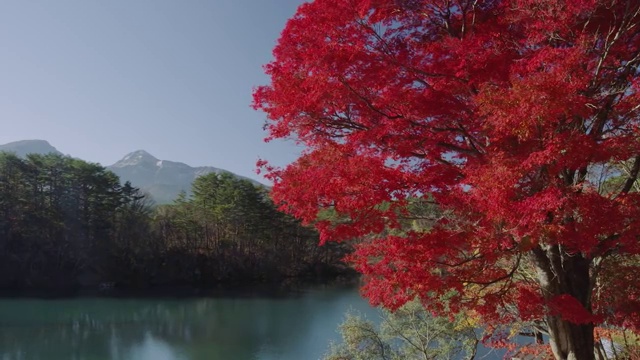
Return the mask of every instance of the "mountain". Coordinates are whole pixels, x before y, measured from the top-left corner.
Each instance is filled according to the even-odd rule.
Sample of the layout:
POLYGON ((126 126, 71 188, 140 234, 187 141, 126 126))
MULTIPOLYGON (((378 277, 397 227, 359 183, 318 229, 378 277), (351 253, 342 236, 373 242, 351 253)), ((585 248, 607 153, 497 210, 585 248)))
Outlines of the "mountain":
MULTIPOLYGON (((129 181, 133 186, 138 187, 151 195, 156 203, 161 204, 171 203, 178 196, 181 191, 190 192, 192 182, 199 176, 211 173, 230 173, 226 170, 208 166, 204 167, 192 167, 184 163, 158 159, 144 150, 139 150, 129 154, 114 164, 106 167, 119 176, 122 182, 129 181)), ((23 140, 0 145, 0 152, 11 152, 21 157, 31 153, 42 154, 52 153, 61 155, 63 154, 45 140, 23 140)), ((251 181, 254 185, 263 185, 256 181, 231 173, 234 176, 251 181)))
MULTIPOLYGON (((211 173, 231 173, 225 170, 213 167, 192 167, 184 163, 158 159, 144 150, 139 150, 128 154, 120 160, 107 168, 119 176, 122 182, 129 181, 132 185, 140 188, 151 195, 156 202, 160 204, 172 202, 182 191, 190 192, 192 182, 199 176, 211 173)), ((233 174, 239 178, 246 179, 257 185, 262 185, 255 181, 233 174)))
POLYGON ((51 153, 63 155, 60 152, 48 142, 44 140, 23 140, 0 145, 0 152, 9 152, 14 153, 18 156, 23 157, 30 153, 43 154, 51 153))

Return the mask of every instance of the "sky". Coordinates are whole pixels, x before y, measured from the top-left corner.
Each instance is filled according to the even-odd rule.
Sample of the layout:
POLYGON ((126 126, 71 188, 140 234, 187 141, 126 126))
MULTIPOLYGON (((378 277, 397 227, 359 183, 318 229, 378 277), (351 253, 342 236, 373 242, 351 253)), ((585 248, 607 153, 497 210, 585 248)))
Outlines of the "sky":
POLYGON ((62 153, 107 166, 133 151, 143 149, 160 159, 184 162, 193 166, 213 166, 265 182, 255 171, 255 163, 261 157, 280 167, 296 159, 301 150, 291 140, 263 143, 265 114, 250 109, 252 88, 269 82, 261 67, 271 60, 273 48, 285 24, 304 0, 61 0, 5 0, 0 3, 0 144, 27 139, 46 139, 62 153))

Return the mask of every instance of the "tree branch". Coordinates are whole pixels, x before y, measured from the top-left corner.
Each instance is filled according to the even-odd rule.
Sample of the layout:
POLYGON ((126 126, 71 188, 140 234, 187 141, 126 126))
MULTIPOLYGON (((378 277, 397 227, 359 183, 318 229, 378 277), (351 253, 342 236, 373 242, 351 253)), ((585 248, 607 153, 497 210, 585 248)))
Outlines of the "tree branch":
POLYGON ((638 155, 635 159, 634 163, 630 171, 629 170, 629 175, 625 183, 623 188, 620 193, 625 194, 629 192, 632 188, 635 182, 637 181, 639 172, 640 172, 640 155, 638 155))

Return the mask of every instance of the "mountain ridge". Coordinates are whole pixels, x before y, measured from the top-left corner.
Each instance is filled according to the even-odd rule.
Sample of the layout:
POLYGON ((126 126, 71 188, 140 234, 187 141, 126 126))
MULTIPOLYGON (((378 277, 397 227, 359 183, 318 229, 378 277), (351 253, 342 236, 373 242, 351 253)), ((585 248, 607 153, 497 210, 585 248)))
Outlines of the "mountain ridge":
POLYGON ((34 139, 32 140, 21 140, 8 143, 0 145, 0 152, 9 152, 14 153, 18 156, 23 157, 30 153, 44 154, 48 153, 52 153, 60 155, 64 155, 54 147, 47 141, 38 139, 34 139))
POLYGON ((182 192, 190 193, 192 183, 197 177, 211 173, 229 173, 240 179, 248 180, 255 185, 264 185, 254 180, 234 173, 229 171, 211 166, 203 166, 193 167, 185 163, 159 159, 144 150, 137 150, 126 155, 120 160, 106 168, 112 171, 124 181, 129 181, 135 186, 150 193, 156 202, 161 203, 167 203, 172 201, 182 192))
MULTIPOLYGON (((159 159, 144 150, 140 149, 127 154, 112 165, 103 166, 117 175, 123 183, 128 181, 134 186, 149 194, 157 204, 171 203, 182 192, 190 193, 192 183, 197 177, 211 173, 228 173, 240 179, 247 180, 255 185, 265 186, 258 181, 233 173, 229 171, 211 166, 203 166, 193 167, 185 163, 159 159)), ((0 145, 0 151, 12 152, 19 156, 23 157, 30 153, 44 154, 48 153, 63 154, 45 140, 22 140, 0 145)))

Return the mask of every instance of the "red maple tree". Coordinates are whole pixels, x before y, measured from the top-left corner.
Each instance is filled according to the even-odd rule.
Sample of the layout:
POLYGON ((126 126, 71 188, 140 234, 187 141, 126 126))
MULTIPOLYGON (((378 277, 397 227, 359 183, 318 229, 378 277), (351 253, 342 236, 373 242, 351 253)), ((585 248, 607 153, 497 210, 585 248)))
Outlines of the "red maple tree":
POLYGON ((556 359, 593 359, 594 326, 603 324, 633 329, 640 327, 640 290, 634 277, 640 266, 640 195, 632 190, 640 169, 640 1, 618 0, 317 0, 302 5, 286 25, 267 70, 271 83, 254 90, 254 107, 267 113, 270 138, 294 138, 308 149, 296 162, 284 168, 266 167, 274 182, 273 197, 289 212, 318 228, 324 240, 360 239, 353 261, 366 276, 365 294, 375 303, 394 308, 417 296, 425 306, 437 312, 445 294, 453 311, 474 311, 491 327, 522 321, 538 321, 546 327, 556 359), (440 215, 425 228, 403 226, 411 200, 426 199, 437 204, 440 215), (327 208, 339 215, 340 221, 329 222, 318 217, 327 208), (627 171, 615 170, 623 161, 627 171))

